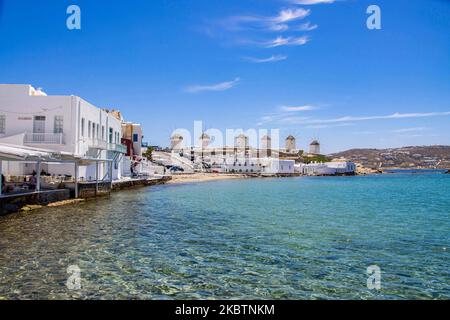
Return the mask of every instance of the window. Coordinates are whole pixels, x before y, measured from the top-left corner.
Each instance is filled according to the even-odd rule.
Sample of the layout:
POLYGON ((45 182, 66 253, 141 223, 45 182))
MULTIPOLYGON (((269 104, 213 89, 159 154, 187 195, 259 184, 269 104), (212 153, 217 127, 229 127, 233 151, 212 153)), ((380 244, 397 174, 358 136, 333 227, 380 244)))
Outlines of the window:
POLYGON ((55 116, 54 121, 54 133, 63 133, 63 116, 55 116))
POLYGON ((91 121, 88 121, 88 138, 92 137, 91 136, 91 121))
POLYGON ((112 143, 113 141, 113 128, 110 127, 109 130, 109 141, 107 142, 112 143))
POLYGON ((105 139, 105 128, 106 127, 102 126, 102 137, 101 135, 103 142, 105 139))
POLYGON ((81 120, 81 136, 85 137, 83 136, 85 136, 85 120, 83 117, 81 120))
POLYGON ((99 137, 99 127, 100 127, 98 123, 96 126, 96 134, 97 140, 99 137))
POLYGON ((6 116, 4 115, 0 115, 0 134, 4 134, 6 131, 6 116))
POLYGON ((96 127, 95 123, 92 123, 92 138, 95 138, 95 127, 96 127))
POLYGON ((137 134, 133 134, 133 142, 138 142, 139 140, 139 135, 137 134))

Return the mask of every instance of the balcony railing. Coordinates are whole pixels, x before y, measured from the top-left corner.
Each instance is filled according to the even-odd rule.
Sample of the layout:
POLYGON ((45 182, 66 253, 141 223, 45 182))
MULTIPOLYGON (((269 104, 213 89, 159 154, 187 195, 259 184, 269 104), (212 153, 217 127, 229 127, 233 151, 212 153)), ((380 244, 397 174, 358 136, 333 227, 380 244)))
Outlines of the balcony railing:
POLYGON ((24 139, 24 144, 45 144, 60 145, 64 145, 65 143, 65 137, 64 133, 26 133, 24 139))
POLYGON ((106 150, 107 148, 108 143, 106 141, 98 139, 94 139, 90 145, 88 146, 94 149, 97 149, 106 150))
POLYGON ((108 143, 107 148, 110 151, 112 151, 125 154, 127 153, 127 147, 125 145, 113 143, 108 143))

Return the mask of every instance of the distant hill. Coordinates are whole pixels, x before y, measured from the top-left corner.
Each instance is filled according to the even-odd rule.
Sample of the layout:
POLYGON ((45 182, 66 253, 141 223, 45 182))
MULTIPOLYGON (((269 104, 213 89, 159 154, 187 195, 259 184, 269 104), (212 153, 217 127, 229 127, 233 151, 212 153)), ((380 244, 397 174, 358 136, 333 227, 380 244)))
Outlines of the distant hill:
POLYGON ((337 158, 343 157, 356 163, 359 163, 365 167, 376 169, 391 168, 440 168, 438 169, 450 168, 450 146, 411 146, 409 147, 387 149, 353 149, 329 155, 330 157, 337 158))

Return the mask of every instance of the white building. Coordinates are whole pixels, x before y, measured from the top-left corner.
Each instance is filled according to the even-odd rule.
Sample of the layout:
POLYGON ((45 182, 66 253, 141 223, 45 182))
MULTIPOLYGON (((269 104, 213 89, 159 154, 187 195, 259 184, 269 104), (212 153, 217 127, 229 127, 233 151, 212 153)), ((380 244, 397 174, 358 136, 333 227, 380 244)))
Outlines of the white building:
POLYGON ((328 167, 336 170, 336 174, 354 174, 356 170, 356 166, 353 162, 347 161, 331 161, 333 162, 329 162, 325 163, 328 167))
POLYGON ((141 125, 136 123, 128 122, 122 122, 122 138, 127 140, 131 143, 132 147, 132 154, 129 155, 132 156, 142 156, 143 150, 142 151, 143 139, 143 130, 141 125))
POLYGON ((300 167, 300 173, 304 175, 309 175, 313 176, 322 175, 335 175, 337 171, 333 168, 328 167, 325 163, 311 163, 309 164, 302 164, 300 167))
POLYGON ((274 174, 294 174, 294 168, 295 160, 284 160, 273 158, 249 158, 247 159, 227 159, 225 163, 222 166, 221 172, 230 173, 251 173, 274 174))
MULTIPOLYGON (((87 159, 112 160, 112 179, 119 179, 121 174, 121 158, 127 149, 121 144, 122 130, 121 120, 117 118, 112 114, 93 105, 77 96, 49 96, 39 89, 37 90, 30 85, 22 85, 0 84, 0 142, 21 146, 27 146, 69 153, 87 159)), ((4 173, 16 175, 29 174, 36 168, 32 164, 16 163, 11 162, 4 166, 4 173)), ((74 175, 73 166, 47 164, 41 169, 49 174, 74 175)), ((79 167, 79 176, 81 180, 94 180, 96 176, 96 164, 79 167)), ((106 177, 109 171, 108 163, 100 161, 98 167, 100 179, 106 177)))
POLYGON ((295 161, 293 160, 288 160, 273 158, 267 158, 259 160, 262 164, 263 169, 262 171, 263 173, 272 174, 294 174, 295 172, 295 161))
POLYGON ((304 164, 296 165, 295 170, 300 173, 306 175, 315 175, 313 176, 322 175, 335 175, 354 174, 356 170, 356 166, 353 162, 345 161, 332 161, 334 162, 304 164))
POLYGON ((228 158, 222 166, 222 171, 220 172, 229 173, 261 173, 262 171, 262 166, 258 159, 238 159, 228 158))

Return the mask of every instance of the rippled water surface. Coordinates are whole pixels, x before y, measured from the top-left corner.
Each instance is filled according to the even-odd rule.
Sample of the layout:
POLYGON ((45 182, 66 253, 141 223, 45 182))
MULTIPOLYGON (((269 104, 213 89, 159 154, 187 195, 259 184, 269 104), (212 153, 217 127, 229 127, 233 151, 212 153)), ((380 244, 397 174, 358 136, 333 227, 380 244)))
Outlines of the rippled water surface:
POLYGON ((32 213, 0 217, 0 299, 32 298, 45 299, 83 298, 88 299, 186 299, 195 298, 288 299, 450 299, 450 175, 437 174, 417 175, 394 175, 366 177, 343 177, 230 180, 198 184, 161 186, 116 193, 111 198, 70 206, 39 210, 32 213), (367 290, 366 267, 377 264, 382 270, 382 287, 380 291, 367 290), (69 291, 66 286, 68 265, 77 265, 81 270, 81 290, 69 291))

